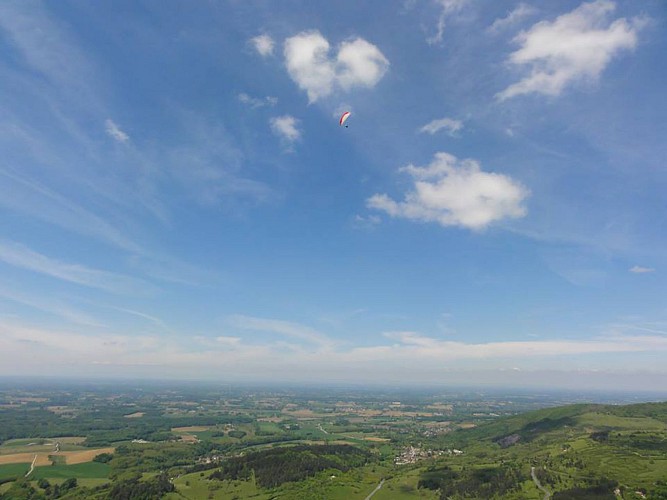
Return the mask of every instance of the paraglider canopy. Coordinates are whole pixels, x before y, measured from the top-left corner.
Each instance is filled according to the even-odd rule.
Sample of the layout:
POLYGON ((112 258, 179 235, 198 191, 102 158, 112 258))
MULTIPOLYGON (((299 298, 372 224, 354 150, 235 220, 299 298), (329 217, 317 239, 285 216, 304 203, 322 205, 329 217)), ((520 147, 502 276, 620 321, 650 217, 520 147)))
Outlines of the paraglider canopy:
MULTIPOLYGON (((349 117, 351 113, 349 111, 345 111, 341 116, 339 121, 339 125, 342 126, 343 126, 349 117)), ((347 125, 346 126, 347 128, 347 125)))

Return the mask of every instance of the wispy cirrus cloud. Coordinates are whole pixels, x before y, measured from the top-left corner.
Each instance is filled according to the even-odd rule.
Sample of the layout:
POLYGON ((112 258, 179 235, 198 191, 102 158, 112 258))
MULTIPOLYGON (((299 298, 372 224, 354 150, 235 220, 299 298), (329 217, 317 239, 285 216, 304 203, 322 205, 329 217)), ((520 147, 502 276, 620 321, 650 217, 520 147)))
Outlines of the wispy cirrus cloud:
POLYGON ((639 18, 632 19, 620 18, 613 21, 609 20, 610 15, 615 9, 615 3, 608 0, 597 0, 582 5, 570 12, 557 17, 553 22, 541 21, 532 26, 529 30, 521 32, 514 40, 521 47, 510 55, 509 62, 516 66, 528 68, 529 74, 496 95, 497 99, 501 101, 523 94, 537 93, 554 96, 559 95, 567 86, 578 82, 595 81, 614 57, 622 51, 634 49, 637 43, 637 35, 644 21, 639 18))
POLYGON ((432 135, 436 133, 441 130, 445 130, 450 136, 455 136, 463 127, 463 123, 459 120, 454 119, 446 117, 440 119, 436 119, 428 123, 419 129, 419 133, 427 133, 432 135))
POLYGON ((66 263, 39 253, 22 244, 0 240, 0 260, 17 267, 36 272, 88 287, 99 289, 118 294, 152 294, 158 289, 143 280, 115 273, 91 268, 78 264, 66 263))
POLYGON ((655 268, 646 267, 637 265, 635 265, 628 270, 632 273, 639 274, 651 273, 655 272, 655 268))
POLYGON ((470 3, 470 0, 435 0, 435 2, 441 10, 438 19, 436 27, 436 33, 427 39, 427 43, 431 45, 441 43, 443 39, 447 19, 461 10, 470 3))
POLYGON ((119 126, 111 119, 107 119, 105 122, 105 129, 108 135, 118 142, 123 143, 128 142, 129 138, 128 134, 121 130, 119 126))
POLYGON ((399 170, 414 178, 414 188, 405 194, 403 201, 396 201, 385 194, 375 194, 367 200, 367 207, 383 211, 393 217, 404 218, 424 222, 436 222, 443 226, 459 226, 475 230, 481 230, 493 223, 508 218, 516 218, 523 217, 527 211, 523 203, 529 194, 528 189, 507 175, 483 171, 479 163, 473 159, 459 160, 451 154, 441 152, 436 154, 432 162, 426 167, 417 167, 410 165, 399 170))
POLYGON ((388 69, 389 62, 378 47, 362 38, 348 40, 340 44, 334 57, 330 56, 330 43, 317 31, 305 31, 285 40, 284 47, 285 64, 290 77, 301 89, 305 90, 311 103, 329 95, 338 89, 348 91, 356 87, 372 88, 380 81, 388 69))
POLYGON ((260 318, 242 315, 233 315, 228 318, 228 323, 234 327, 245 330, 251 330, 274 333, 285 336, 304 341, 322 348, 328 348, 333 346, 333 341, 325 335, 310 327, 287 321, 275 319, 260 318))
POLYGON ((531 16, 535 15, 539 11, 536 7, 523 3, 521 3, 511 11, 504 17, 495 20, 487 30, 489 33, 496 34, 512 27, 518 23, 531 16))
POLYGON ((28 179, 13 171, 0 168, 0 175, 6 180, 0 184, 0 204, 12 209, 22 212, 80 234, 91 236, 131 252, 142 253, 141 247, 127 236, 118 228, 100 216, 74 202, 69 198, 35 181, 28 179))
POLYGON ((35 294, 27 293, 20 291, 14 286, 10 286, 6 284, 0 283, 0 298, 2 298, 21 305, 56 316, 70 323, 91 327, 100 327, 104 326, 102 323, 88 313, 73 307, 62 300, 35 296, 35 294))
POLYGON ((274 107, 278 102, 278 98, 270 96, 266 96, 262 98, 254 97, 251 96, 246 93, 239 93, 238 96, 239 101, 244 104, 254 109, 267 106, 274 107))

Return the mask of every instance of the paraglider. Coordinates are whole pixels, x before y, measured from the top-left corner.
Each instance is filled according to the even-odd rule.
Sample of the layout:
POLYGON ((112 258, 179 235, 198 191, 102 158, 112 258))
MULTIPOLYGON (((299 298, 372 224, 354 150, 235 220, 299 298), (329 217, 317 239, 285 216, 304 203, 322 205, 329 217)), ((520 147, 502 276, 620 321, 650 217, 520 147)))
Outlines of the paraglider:
MULTIPOLYGON (((339 125, 342 126, 343 126, 348 119, 351 113, 349 111, 345 111, 341 116, 339 121, 339 125)), ((346 128, 349 128, 347 127, 349 126, 345 125, 346 128)))

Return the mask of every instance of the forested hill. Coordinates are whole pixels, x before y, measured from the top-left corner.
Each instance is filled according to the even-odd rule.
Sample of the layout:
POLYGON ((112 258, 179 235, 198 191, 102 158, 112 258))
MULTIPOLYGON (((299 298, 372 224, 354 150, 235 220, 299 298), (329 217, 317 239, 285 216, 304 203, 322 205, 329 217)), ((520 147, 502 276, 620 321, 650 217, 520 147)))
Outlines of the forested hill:
POLYGON ((545 488, 554 499, 667 499, 667 402, 634 404, 625 406, 590 404, 578 404, 539 410, 508 417, 475 428, 456 431, 441 437, 441 446, 457 447, 466 451, 467 465, 463 466, 465 460, 444 462, 441 466, 430 467, 421 476, 420 483, 421 487, 439 491, 442 498, 463 498, 471 494, 483 498, 524 498, 526 484, 545 488))

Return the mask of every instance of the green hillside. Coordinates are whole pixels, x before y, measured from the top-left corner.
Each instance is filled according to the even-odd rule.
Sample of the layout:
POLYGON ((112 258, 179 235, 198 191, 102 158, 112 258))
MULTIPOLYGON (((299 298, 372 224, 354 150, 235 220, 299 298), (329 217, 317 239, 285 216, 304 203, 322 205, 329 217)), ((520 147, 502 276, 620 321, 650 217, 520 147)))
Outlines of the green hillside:
MULTIPOLYGON (((643 498, 667 499, 667 487, 663 483, 667 478, 667 402, 624 406, 596 405, 572 405, 536 411, 510 417, 472 429, 460 430, 447 435, 441 441, 442 446, 457 447, 466 451, 462 457, 448 458, 433 466, 422 475, 422 485, 440 489, 443 498, 458 498, 491 497, 484 484, 499 483, 498 477, 505 478, 509 473, 519 481, 529 476, 537 494, 537 487, 530 474, 532 466, 537 480, 555 498, 643 498), (493 478, 485 482, 485 477, 493 478)), ((526 498, 526 490, 506 488, 496 498, 526 498)))

